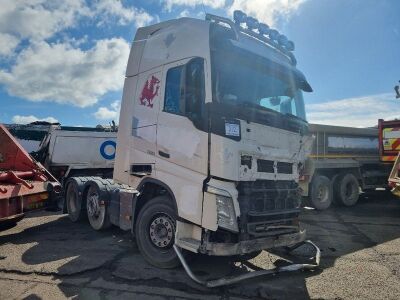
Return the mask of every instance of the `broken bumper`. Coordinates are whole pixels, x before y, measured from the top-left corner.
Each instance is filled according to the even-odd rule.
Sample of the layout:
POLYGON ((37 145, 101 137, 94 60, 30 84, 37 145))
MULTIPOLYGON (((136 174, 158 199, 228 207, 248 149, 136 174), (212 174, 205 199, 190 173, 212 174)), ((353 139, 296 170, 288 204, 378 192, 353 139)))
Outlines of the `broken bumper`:
POLYGON ((309 263, 294 263, 286 266, 269 269, 255 271, 242 274, 237 276, 232 277, 223 277, 218 279, 207 281, 203 280, 193 273, 190 268, 181 252, 179 248, 175 244, 173 247, 185 270, 188 275, 191 279, 197 283, 205 286, 211 288, 229 285, 233 284, 252 278, 268 275, 272 275, 285 272, 291 272, 301 270, 312 270, 318 267, 320 263, 320 249, 312 242, 307 240, 288 248, 289 252, 290 253, 296 249, 306 244, 312 247, 315 251, 315 255, 311 258, 313 261, 309 263))
POLYGON ((210 255, 219 256, 224 256, 241 255, 258 251, 273 248, 287 246, 289 247, 300 243, 304 241, 306 237, 306 232, 307 231, 303 230, 296 233, 261 238, 243 241, 236 243, 221 243, 207 242, 204 248, 200 252, 210 255))

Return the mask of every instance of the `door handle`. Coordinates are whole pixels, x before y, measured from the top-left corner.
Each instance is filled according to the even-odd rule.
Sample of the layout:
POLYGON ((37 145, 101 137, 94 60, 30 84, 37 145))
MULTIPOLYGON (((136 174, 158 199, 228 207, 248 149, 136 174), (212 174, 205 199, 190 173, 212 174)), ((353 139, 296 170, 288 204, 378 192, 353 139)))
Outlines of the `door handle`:
POLYGON ((162 151, 158 151, 159 155, 165 158, 170 158, 170 154, 167 153, 162 151))

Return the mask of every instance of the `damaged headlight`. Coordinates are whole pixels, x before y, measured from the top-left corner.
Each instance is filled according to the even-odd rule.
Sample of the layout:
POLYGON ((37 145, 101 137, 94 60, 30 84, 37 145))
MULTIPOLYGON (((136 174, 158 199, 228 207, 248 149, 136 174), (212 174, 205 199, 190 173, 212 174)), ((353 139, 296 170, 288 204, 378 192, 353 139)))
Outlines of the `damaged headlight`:
POLYGON ((217 215, 217 222, 219 227, 232 231, 237 232, 239 231, 234 207, 233 200, 229 193, 223 190, 209 186, 207 188, 207 192, 212 193, 216 195, 217 215))

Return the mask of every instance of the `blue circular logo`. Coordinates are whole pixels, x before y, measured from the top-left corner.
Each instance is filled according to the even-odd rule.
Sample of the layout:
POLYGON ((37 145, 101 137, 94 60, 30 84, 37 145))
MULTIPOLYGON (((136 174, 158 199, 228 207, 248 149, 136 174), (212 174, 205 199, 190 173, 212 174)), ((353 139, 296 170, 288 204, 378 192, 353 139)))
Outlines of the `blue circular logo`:
POLYGON ((114 141, 109 140, 104 142, 103 142, 100 147, 100 153, 102 157, 108 160, 111 160, 115 159, 116 146, 116 142, 114 141), (106 152, 106 148, 108 148, 107 154, 106 152), (109 148, 113 148, 112 150, 109 148))

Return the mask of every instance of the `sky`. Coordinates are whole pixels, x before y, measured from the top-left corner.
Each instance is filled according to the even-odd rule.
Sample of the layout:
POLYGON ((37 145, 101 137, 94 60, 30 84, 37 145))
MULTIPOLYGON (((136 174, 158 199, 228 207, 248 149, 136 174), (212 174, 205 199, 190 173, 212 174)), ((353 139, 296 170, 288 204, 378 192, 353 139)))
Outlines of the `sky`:
POLYGON ((388 119, 400 118, 400 99, 395 99, 394 87, 400 81, 400 1, 394 0, 188 0, 100 0, 96 1, 72 0, 0 0, 0 123, 27 123, 38 120, 42 120, 75 126, 94 126, 98 124, 108 124, 112 120, 118 120, 125 70, 130 49, 137 28, 162 21, 185 16, 203 19, 206 12, 231 18, 234 10, 239 9, 278 30, 295 42, 298 67, 306 76, 315 92, 304 94, 308 121, 314 123, 360 127, 375 126, 379 118, 388 119))

